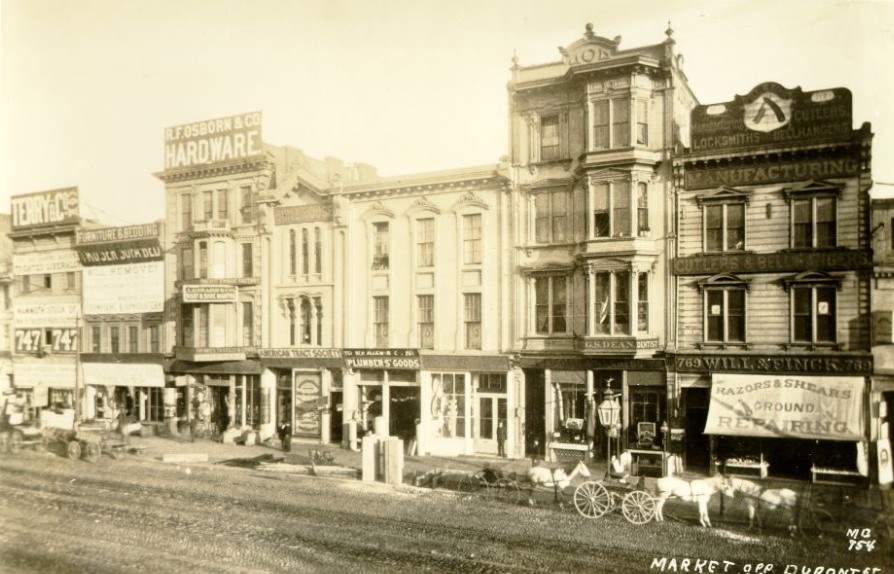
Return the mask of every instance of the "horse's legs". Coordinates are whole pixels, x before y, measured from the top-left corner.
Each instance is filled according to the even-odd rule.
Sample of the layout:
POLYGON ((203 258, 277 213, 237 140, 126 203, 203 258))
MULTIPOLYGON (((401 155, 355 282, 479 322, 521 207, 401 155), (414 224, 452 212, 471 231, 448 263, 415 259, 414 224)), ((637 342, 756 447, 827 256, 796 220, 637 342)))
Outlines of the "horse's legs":
POLYGON ((756 511, 755 507, 753 503, 749 502, 747 507, 748 511, 749 525, 749 530, 753 528, 755 516, 756 516, 756 511))
POLYGON ((698 500, 699 517, 701 526, 711 528, 712 525, 709 518, 707 506, 707 500, 703 499, 698 500))
POLYGON ((656 499, 655 508, 655 514, 654 518, 656 522, 661 522, 664 520, 663 513, 663 506, 666 501, 667 497, 661 495, 656 499))

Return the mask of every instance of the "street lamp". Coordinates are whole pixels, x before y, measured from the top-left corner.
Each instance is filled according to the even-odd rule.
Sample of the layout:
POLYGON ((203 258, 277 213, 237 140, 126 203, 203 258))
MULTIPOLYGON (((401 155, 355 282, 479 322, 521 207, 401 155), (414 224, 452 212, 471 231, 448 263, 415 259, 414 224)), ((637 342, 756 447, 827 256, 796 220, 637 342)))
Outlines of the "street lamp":
POLYGON ((611 383, 613 379, 609 378, 606 382, 606 389, 604 390, 602 402, 597 406, 597 411, 601 425, 606 429, 607 441, 607 460, 606 477, 610 477, 611 465, 611 439, 619 422, 620 408, 618 400, 618 396, 611 388, 611 383))

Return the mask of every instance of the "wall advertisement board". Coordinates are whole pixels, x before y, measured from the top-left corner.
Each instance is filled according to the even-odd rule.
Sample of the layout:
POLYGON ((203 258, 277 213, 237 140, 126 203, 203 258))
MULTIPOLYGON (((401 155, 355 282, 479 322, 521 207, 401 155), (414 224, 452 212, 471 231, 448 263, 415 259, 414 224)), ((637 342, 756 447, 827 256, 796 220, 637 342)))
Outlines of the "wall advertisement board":
POLYGON ((80 315, 80 305, 76 303, 33 303, 13 302, 13 324, 18 328, 68 327, 77 327, 77 319, 80 315))
POLYGON ((84 313, 89 315, 162 312, 164 305, 164 262, 157 262, 122 264, 83 268, 84 313))
POLYGON ((79 196, 77 187, 67 188, 38 192, 14 196, 11 199, 11 231, 18 231, 33 228, 77 223, 80 219, 79 214, 79 196))
POLYGON ((207 120, 166 128, 164 155, 166 170, 228 161, 246 158, 263 153, 261 112, 253 112, 221 118, 207 120))
POLYGON ((13 257, 12 268, 13 275, 25 275, 46 274, 77 271, 81 269, 80 261, 76 252, 72 250, 57 250, 48 252, 37 252, 18 254, 13 257))

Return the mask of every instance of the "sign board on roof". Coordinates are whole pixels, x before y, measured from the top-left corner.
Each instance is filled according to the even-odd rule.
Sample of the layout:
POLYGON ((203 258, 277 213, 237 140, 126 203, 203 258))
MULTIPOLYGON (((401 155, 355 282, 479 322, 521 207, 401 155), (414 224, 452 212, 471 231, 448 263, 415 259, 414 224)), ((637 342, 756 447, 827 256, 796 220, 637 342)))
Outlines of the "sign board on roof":
POLYGON ((11 230, 16 231, 30 228, 34 228, 75 223, 79 222, 79 196, 77 187, 66 188, 19 195, 11 197, 11 230))
POLYGON ((165 170, 223 162, 251 157, 263 153, 261 111, 242 114, 165 128, 165 170))
POLYGON ((820 141, 848 137, 852 131, 852 97, 850 91, 843 87, 805 93, 799 88, 789 90, 774 82, 766 82, 757 86, 744 96, 737 96, 730 102, 697 106, 691 113, 691 148, 693 152, 715 152, 784 144, 813 143, 820 141))

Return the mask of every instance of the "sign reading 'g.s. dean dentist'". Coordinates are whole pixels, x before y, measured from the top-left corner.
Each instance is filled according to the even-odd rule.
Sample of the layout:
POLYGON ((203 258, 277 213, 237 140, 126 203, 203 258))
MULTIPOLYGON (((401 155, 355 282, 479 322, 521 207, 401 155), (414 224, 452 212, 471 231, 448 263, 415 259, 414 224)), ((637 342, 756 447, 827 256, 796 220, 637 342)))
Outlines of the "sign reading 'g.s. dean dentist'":
POLYGON ((165 170, 223 162, 256 156, 263 152, 261 111, 227 117, 202 121, 171 127, 165 129, 165 170))

